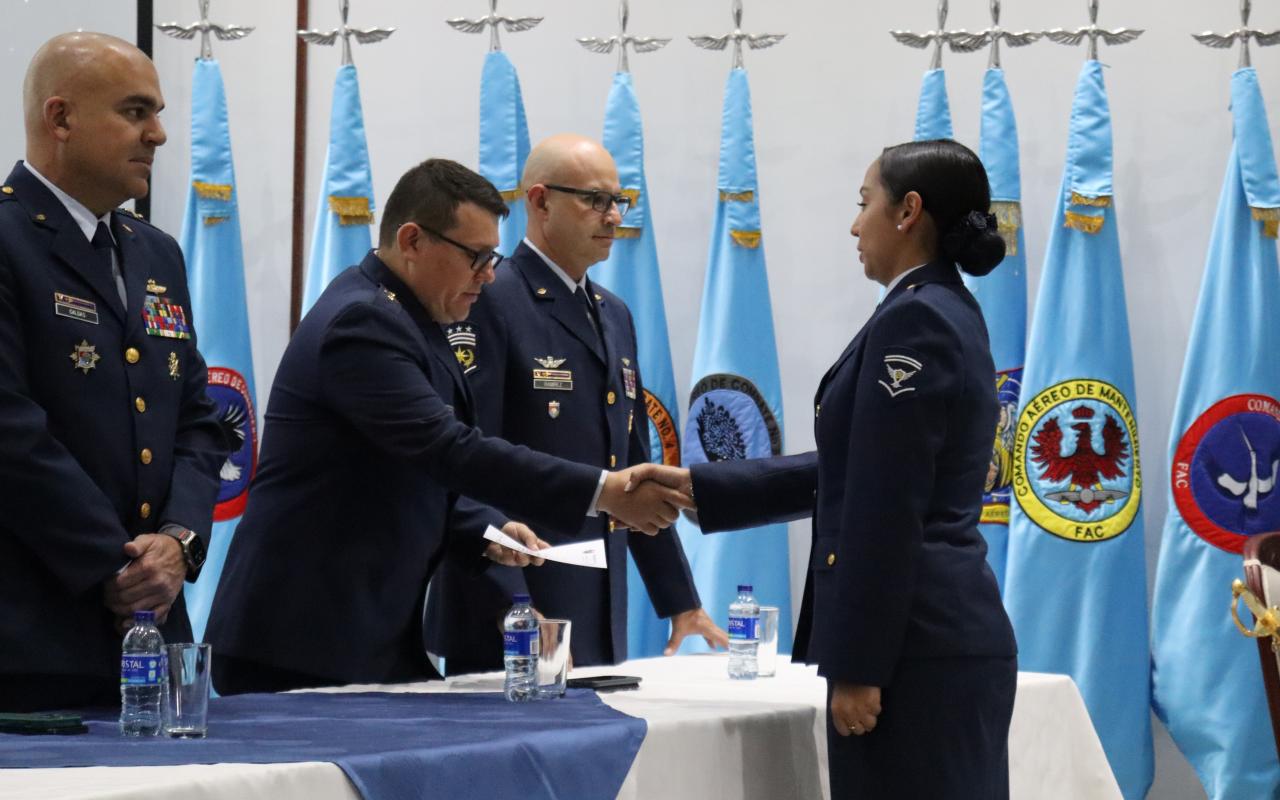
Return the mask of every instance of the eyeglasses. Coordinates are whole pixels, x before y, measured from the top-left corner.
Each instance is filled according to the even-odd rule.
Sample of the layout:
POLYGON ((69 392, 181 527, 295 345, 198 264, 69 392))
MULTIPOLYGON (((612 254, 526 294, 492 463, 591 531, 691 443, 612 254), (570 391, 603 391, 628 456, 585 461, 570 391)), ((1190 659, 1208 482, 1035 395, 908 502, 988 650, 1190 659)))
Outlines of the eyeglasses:
POLYGON ((472 260, 470 267, 473 272, 478 272, 489 266, 496 270, 505 257, 493 249, 483 251, 474 249, 454 240, 443 234, 419 223, 415 223, 423 231, 457 248, 467 254, 472 260))
POLYGON ((586 198, 592 209, 602 214, 606 214, 612 206, 616 205, 620 217, 625 217, 631 206, 631 198, 625 194, 614 194, 602 190, 574 188, 560 185, 544 184, 549 189, 586 198))

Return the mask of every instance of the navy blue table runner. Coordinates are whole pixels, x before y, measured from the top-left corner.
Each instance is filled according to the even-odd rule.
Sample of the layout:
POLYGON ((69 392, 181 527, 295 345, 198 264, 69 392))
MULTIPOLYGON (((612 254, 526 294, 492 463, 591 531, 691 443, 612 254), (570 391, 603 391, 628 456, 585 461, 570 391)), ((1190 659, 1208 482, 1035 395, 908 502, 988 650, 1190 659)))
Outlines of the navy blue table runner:
POLYGON ((581 800, 615 798, 648 729, 645 722, 611 709, 589 690, 570 690, 564 698, 548 702, 510 703, 497 693, 346 693, 252 694, 210 700, 209 737, 203 740, 127 739, 120 737, 116 717, 86 715, 90 733, 78 736, 25 736, 0 734, 0 768, 49 768, 95 766, 153 766, 224 763, 333 762, 341 768, 366 800, 429 800, 458 797, 581 800))

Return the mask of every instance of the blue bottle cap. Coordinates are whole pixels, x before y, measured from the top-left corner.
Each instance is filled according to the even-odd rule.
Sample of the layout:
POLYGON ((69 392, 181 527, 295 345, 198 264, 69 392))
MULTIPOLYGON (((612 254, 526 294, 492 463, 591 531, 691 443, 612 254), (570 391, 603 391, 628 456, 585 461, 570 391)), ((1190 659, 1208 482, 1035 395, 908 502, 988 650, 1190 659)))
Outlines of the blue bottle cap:
POLYGON ((737 591, 740 593, 748 593, 753 592, 753 586, 749 584, 741 584, 737 586, 737 591))
POLYGON ((150 610, 140 610, 134 612, 134 623, 154 623, 155 619, 155 612, 150 610))
POLYGON ((529 604, 531 601, 531 596, 528 594, 513 594, 513 602, 516 604, 529 604))

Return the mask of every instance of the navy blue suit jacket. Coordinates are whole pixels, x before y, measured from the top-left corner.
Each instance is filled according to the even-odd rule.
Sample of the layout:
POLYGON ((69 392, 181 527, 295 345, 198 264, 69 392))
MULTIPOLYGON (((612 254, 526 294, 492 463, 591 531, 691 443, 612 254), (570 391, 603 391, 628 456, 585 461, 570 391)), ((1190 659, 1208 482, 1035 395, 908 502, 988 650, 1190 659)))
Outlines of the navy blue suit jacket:
POLYGON ((986 558, 986 544, 977 528, 997 409, 988 336, 980 310, 952 264, 935 262, 919 270, 893 289, 822 380, 815 398, 817 454, 693 466, 694 488, 704 532, 801 517, 806 500, 813 509, 813 543, 794 649, 795 659, 818 664, 820 675, 854 684, 887 686, 900 659, 966 656, 1012 657, 1016 651, 1013 634, 986 558))
MULTIPOLYGON (((0 682, 6 673, 119 676, 120 639, 102 597, 101 585, 125 564, 124 543, 172 522, 197 532, 207 544, 218 486, 218 471, 229 445, 206 391, 206 368, 194 338, 172 338, 148 333, 142 317, 149 279, 165 289, 159 296, 183 309, 188 325, 193 321, 182 255, 174 239, 125 211, 111 214, 126 287, 127 308, 121 304, 115 281, 65 207, 33 174, 19 164, 0 189, 0 509, 0 682)), ((171 641, 190 641, 191 631, 180 592, 162 632, 171 641)))
POLYGON ((473 535, 449 537, 448 530, 474 532, 501 516, 459 499, 458 493, 496 504, 537 526, 572 526, 583 518, 597 487, 600 470, 564 461, 482 436, 474 426, 471 396, 443 332, 405 286, 372 252, 360 265, 337 276, 302 321, 286 349, 269 397, 259 466, 242 521, 234 536, 212 608, 207 637, 218 653, 337 682, 399 681, 429 675, 422 644, 422 611, 427 582, 448 548, 480 567, 484 541, 473 535))
MULTIPOLYGON (((587 280, 603 336, 597 336, 585 306, 532 248, 522 243, 479 299, 467 321, 449 328, 476 399, 478 423, 485 433, 575 461, 615 470, 649 460, 649 432, 633 322, 625 302, 587 280), (558 384, 535 380, 534 373, 548 357, 561 362, 554 368, 571 372, 572 388, 539 388, 558 384)), ((495 623, 509 605, 514 592, 530 592, 534 606, 546 616, 573 619, 571 646, 575 665, 614 664, 627 658, 627 551, 631 552, 659 616, 665 617, 700 606, 689 568, 675 530, 665 529, 655 537, 610 530, 606 516, 574 520, 571 525, 535 528, 551 544, 605 538, 609 568, 602 571, 553 563, 522 569, 497 566, 478 576, 446 564, 434 584, 430 601, 428 640, 433 650, 447 656, 449 673, 502 668, 502 647, 495 623)))

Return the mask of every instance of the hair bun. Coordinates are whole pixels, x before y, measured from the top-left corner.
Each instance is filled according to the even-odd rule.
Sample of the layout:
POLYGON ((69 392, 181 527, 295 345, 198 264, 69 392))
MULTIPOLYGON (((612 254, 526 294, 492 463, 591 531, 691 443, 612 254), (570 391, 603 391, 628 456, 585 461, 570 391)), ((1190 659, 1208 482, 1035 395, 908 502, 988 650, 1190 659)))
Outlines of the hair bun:
POLYGON ((979 277, 989 273, 1004 259, 1006 247, 1004 239, 999 233, 995 215, 974 210, 970 212, 955 223, 943 236, 941 242, 942 255, 957 263, 964 272, 979 277))

